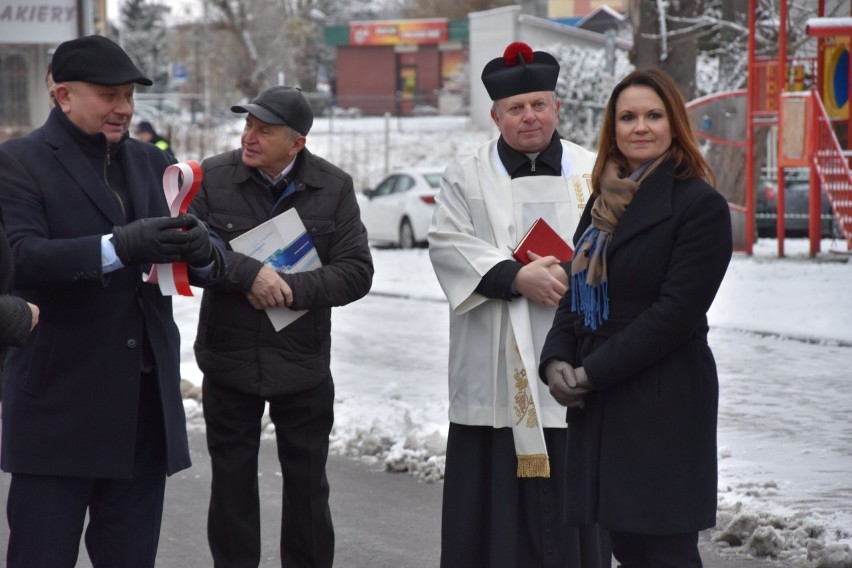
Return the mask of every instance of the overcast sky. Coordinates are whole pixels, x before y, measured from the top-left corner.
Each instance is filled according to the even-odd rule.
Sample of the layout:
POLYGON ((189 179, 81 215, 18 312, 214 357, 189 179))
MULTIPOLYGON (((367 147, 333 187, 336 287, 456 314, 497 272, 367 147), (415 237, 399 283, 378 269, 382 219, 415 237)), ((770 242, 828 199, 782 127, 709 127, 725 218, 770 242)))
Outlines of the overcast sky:
MULTIPOLYGON (((171 15, 176 19, 200 15, 202 8, 203 0, 151 0, 151 3, 168 5, 171 10, 171 15)), ((107 0, 107 13, 110 21, 117 22, 120 20, 120 11, 121 7, 127 0, 107 0)))

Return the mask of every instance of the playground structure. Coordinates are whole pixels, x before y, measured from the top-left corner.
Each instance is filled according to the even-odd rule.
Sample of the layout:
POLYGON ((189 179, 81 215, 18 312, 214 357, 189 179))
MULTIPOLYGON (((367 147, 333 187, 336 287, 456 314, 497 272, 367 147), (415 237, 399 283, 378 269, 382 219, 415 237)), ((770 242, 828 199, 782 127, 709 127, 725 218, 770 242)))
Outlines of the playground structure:
POLYGON ((833 214, 847 246, 847 251, 852 251, 852 172, 850 168, 852 133, 852 116, 849 99, 849 81, 852 69, 852 17, 833 18, 825 17, 825 0, 818 0, 817 16, 808 20, 806 34, 818 40, 816 59, 789 58, 787 52, 787 0, 780 0, 777 54, 769 57, 756 55, 756 0, 749 0, 748 79, 746 92, 745 127, 746 175, 745 236, 744 251, 751 255, 755 234, 755 127, 775 125, 777 129, 777 222, 778 256, 784 256, 785 215, 784 192, 785 168, 806 167, 810 169, 809 218, 809 252, 813 258, 820 250, 821 193, 825 192, 831 204, 833 214), (816 79, 808 92, 804 89, 806 76, 816 79), (837 131, 842 131, 845 146, 840 143, 837 131))

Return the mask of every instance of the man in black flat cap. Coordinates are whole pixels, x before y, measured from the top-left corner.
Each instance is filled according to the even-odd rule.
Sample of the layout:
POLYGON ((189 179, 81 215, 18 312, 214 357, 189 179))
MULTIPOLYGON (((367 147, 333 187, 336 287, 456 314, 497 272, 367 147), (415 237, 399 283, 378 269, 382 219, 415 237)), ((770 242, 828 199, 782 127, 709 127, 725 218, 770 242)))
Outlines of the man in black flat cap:
POLYGON ((119 46, 102 36, 87 36, 59 44, 52 58, 55 105, 44 125, 27 136, 4 143, 0 155, 0 200, 15 266, 14 293, 40 308, 40 321, 26 347, 12 350, 5 363, 0 466, 12 475, 6 508, 10 529, 6 566, 13 568, 51 568, 76 565, 86 515, 85 544, 94 567, 149 568, 155 565, 166 477, 190 466, 179 373, 180 338, 172 314, 172 300, 142 278, 153 263, 186 262, 192 284, 204 286, 224 271, 224 245, 204 224, 188 214, 170 218, 161 180, 170 160, 154 147, 127 137, 133 111, 135 84, 152 85, 119 46))
POLYGON ((516 41, 483 68, 482 80, 493 102, 491 116, 501 135, 469 155, 457 157, 444 172, 428 237, 430 258, 451 309, 449 368, 450 402, 442 519, 441 568, 566 568, 610 568, 606 538, 601 546, 597 527, 567 525, 562 508, 565 481, 566 411, 536 379, 540 353, 559 301, 568 288, 571 258, 560 258, 534 244, 521 251, 531 259, 525 265, 511 254, 535 221, 541 217, 569 244, 590 193, 589 180, 596 154, 560 138, 557 132, 559 103, 555 92, 560 64, 549 54, 516 41))
POLYGON ((283 495, 280 551, 282 567, 330 568, 333 562, 334 534, 328 502, 329 490, 325 469, 333 414, 334 386, 330 370, 331 307, 346 305, 366 295, 372 283, 373 265, 350 175, 311 152, 304 146, 313 121, 312 107, 299 89, 276 85, 261 91, 250 103, 231 107, 233 112, 246 114, 240 148, 203 161, 204 181, 194 201, 194 211, 227 241, 294 207, 317 251, 323 266, 311 271, 283 275, 246 254, 227 251, 228 277, 204 291, 195 346, 196 359, 203 376, 203 394, 207 441, 212 467, 212 486, 208 517, 208 539, 215 567, 257 567, 261 557, 257 459, 265 404, 269 404, 269 417, 274 425, 283 480, 283 495), (274 308, 308 311, 277 332, 264 310, 274 308))

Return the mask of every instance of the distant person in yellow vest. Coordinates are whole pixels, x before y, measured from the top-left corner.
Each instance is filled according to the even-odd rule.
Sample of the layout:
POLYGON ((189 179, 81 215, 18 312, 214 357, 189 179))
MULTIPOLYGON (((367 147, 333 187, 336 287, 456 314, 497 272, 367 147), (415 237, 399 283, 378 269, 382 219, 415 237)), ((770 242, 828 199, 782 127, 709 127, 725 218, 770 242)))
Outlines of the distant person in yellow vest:
POLYGON ((153 144, 166 153, 173 164, 177 161, 173 152, 172 153, 170 142, 166 139, 159 136, 151 123, 147 121, 141 121, 137 124, 134 135, 138 139, 153 144))

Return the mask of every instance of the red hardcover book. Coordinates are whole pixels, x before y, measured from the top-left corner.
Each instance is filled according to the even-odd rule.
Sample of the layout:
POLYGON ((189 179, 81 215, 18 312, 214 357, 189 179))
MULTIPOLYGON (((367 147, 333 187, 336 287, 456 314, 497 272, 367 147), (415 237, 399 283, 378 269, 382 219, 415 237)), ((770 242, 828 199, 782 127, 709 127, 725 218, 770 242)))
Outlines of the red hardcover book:
POLYGON ((561 262, 567 262, 573 259, 573 249, 552 228, 543 218, 539 218, 533 224, 512 252, 512 257, 526 265, 530 262, 527 252, 531 251, 541 256, 555 256, 561 262))

